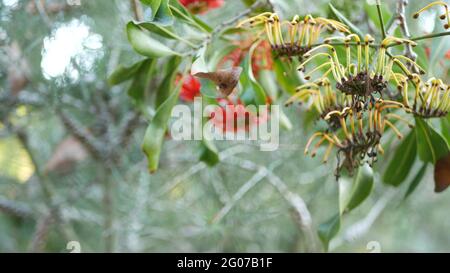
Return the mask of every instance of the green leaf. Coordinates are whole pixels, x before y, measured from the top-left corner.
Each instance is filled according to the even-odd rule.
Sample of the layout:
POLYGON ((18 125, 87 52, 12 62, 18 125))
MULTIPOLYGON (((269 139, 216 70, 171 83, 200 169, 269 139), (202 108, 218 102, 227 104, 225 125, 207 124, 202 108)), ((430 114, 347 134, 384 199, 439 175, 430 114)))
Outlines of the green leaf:
POLYGON ((340 229, 342 215, 349 212, 360 205, 370 194, 372 190, 374 182, 373 169, 367 164, 365 164, 359 168, 358 173, 352 181, 342 177, 339 181, 339 212, 327 221, 319 226, 318 230, 318 234, 323 244, 326 251, 328 251, 329 242, 337 235, 340 229))
POLYGON ((154 68, 156 63, 156 59, 148 59, 143 61, 135 75, 131 85, 128 90, 128 95, 134 99, 138 102, 143 102, 147 88, 148 88, 154 68))
POLYGON ((354 179, 352 188, 350 196, 343 210, 344 214, 349 212, 360 205, 370 194, 372 190, 374 182, 374 178, 373 169, 367 164, 365 164, 359 168, 357 174, 354 179))
POLYGON ((403 200, 406 200, 415 190, 421 181, 425 174, 427 169, 428 163, 424 163, 414 178, 411 182, 406 192, 403 200))
MULTIPOLYGON (((369 18, 375 25, 380 31, 379 33, 381 33, 381 26, 380 21, 378 17, 378 14, 376 5, 371 5, 366 2, 364 5, 364 10, 367 14, 369 18)), ((380 7, 382 12, 383 20, 386 24, 389 21, 392 16, 392 12, 389 10, 387 5, 382 3, 380 7)))
POLYGON ((211 167, 216 165, 220 161, 218 151, 213 141, 209 141, 209 140, 204 139, 201 143, 202 147, 201 151, 200 160, 204 162, 209 166, 211 167))
POLYGON ((224 44, 226 45, 222 45, 219 47, 213 46, 209 47, 212 48, 211 53, 207 61, 207 67, 212 71, 216 70, 218 65, 223 59, 224 57, 228 55, 236 49, 237 47, 236 45, 224 44))
POLYGON ((165 38, 178 40, 180 38, 172 31, 174 30, 170 27, 164 27, 158 24, 156 24, 153 22, 139 22, 141 23, 136 23, 136 25, 141 27, 149 31, 159 35, 165 38))
POLYGON ((177 0, 171 2, 169 6, 175 17, 187 23, 204 31, 204 32, 211 33, 213 29, 207 24, 194 15, 187 11, 177 0))
POLYGON ((448 117, 441 118, 441 122, 442 132, 443 135, 446 139, 449 144, 450 142, 450 114, 446 116, 448 117))
POLYGON ((151 8, 151 12, 149 20, 153 22, 157 23, 161 25, 166 26, 173 24, 173 15, 169 7, 169 0, 141 0, 141 3, 151 8))
POLYGON ((160 7, 162 0, 140 0, 142 4, 147 6, 150 7, 151 11, 151 15, 150 20, 153 20, 157 13, 160 7))
POLYGON ((143 152, 146 154, 148 162, 148 168, 151 173, 155 172, 158 168, 160 155, 165 135, 172 110, 175 104, 177 103, 182 83, 181 80, 171 93, 167 100, 159 106, 154 117, 147 128, 145 134, 142 146, 143 152))
POLYGON ((191 67, 191 74, 195 75, 197 73, 202 72, 206 73, 211 71, 210 70, 207 65, 206 62, 206 56, 205 58, 206 53, 206 49, 207 48, 203 47, 199 49, 193 63, 191 67))
POLYGON ((138 72, 140 68, 147 60, 143 60, 136 63, 128 67, 122 66, 124 65, 119 65, 116 69, 110 76, 108 80, 109 85, 114 86, 131 79, 138 72))
POLYGON ((419 156, 423 162, 428 162, 434 164, 441 158, 445 156, 449 153, 449 147, 446 139, 424 120, 418 117, 415 118, 416 124, 416 128, 415 128, 417 140, 418 148, 417 146, 419 156))
POLYGON ((411 170, 416 158, 417 152, 417 144, 415 132, 411 131, 410 133, 403 141, 397 149, 386 170, 383 177, 383 182, 396 187, 400 185, 407 177, 411 170))
POLYGON ((169 59, 169 60, 166 65, 166 70, 167 72, 161 83, 162 84, 158 87, 157 94, 155 101, 155 109, 156 109, 168 99, 171 94, 172 89, 173 90, 175 83, 176 76, 178 71, 177 69, 181 62, 181 58, 178 56, 174 56, 169 59))
POLYGON ((329 6, 332 12, 337 18, 337 19, 343 23, 348 26, 351 31, 352 32, 356 34, 361 38, 364 38, 364 35, 362 31, 356 26, 347 18, 330 3, 329 6))
POLYGON ((297 72, 293 65, 283 61, 278 58, 274 60, 274 69, 276 80, 282 89, 282 90, 288 94, 292 95, 295 93, 296 87, 300 85, 301 83, 299 77, 297 76, 297 72))
POLYGON ((244 60, 242 64, 243 68, 243 74, 241 78, 241 82, 245 92, 247 96, 251 93, 254 100, 257 105, 265 105, 267 101, 266 95, 264 90, 260 84, 256 80, 253 73, 252 68, 252 64, 251 60, 255 49, 258 44, 256 42, 250 49, 248 54, 244 60))
POLYGON ((267 91, 267 95, 271 98, 272 101, 276 101, 278 98, 278 84, 275 79, 275 76, 272 70, 264 69, 260 71, 259 72, 259 79, 263 88, 267 91))
POLYGON ((180 55, 179 53, 175 52, 171 49, 165 45, 149 36, 149 33, 147 33, 133 22, 129 22, 127 25, 127 31, 128 39, 132 46, 135 51, 142 55, 152 58, 164 57, 167 56, 180 55))
MULTIPOLYGON (((208 138, 203 135, 203 138, 201 144, 202 149, 201 152, 200 156, 200 160, 204 162, 209 166, 211 167, 215 165, 220 162, 219 153, 217 148, 215 145, 213 140, 208 140, 208 138)), ((217 100, 209 98, 203 95, 202 97, 203 101, 203 107, 202 111, 204 111, 205 107, 207 107, 207 105, 212 105, 217 104, 217 100)), ((208 119, 207 117, 203 117, 203 124, 206 124, 205 123, 208 119)), ((209 133, 204 131, 203 134, 207 133, 209 133)))
POLYGON ((293 126, 288 116, 286 115, 280 105, 280 117, 279 115, 280 123, 281 127, 288 131, 292 130, 293 126))
POLYGON ((338 212, 336 215, 335 215, 330 219, 324 223, 320 224, 318 228, 318 235, 324 246, 326 252, 327 250, 328 252, 329 244, 330 240, 335 237, 339 231, 341 222, 340 215, 338 212))

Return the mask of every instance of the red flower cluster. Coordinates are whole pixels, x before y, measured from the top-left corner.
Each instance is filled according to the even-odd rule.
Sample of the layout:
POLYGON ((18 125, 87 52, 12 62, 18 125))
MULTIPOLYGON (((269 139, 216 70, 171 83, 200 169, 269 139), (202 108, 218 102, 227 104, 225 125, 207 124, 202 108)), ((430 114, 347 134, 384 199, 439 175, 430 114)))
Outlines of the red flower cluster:
POLYGON ((217 8, 221 7, 224 3, 224 0, 179 0, 181 4, 187 8, 188 10, 194 14, 200 14, 205 13, 211 9, 217 8))
MULTIPOLYGON (((262 41, 256 48, 253 54, 252 59, 252 66, 253 74, 258 77, 260 70, 271 70, 273 66, 273 62, 271 54, 271 49, 270 44, 266 41, 262 41)), ((223 59, 222 64, 229 61, 234 66, 239 66, 245 57, 249 50, 251 46, 251 41, 244 41, 233 51, 223 59)))
POLYGON ((236 103, 229 99, 218 99, 219 105, 218 111, 212 112, 210 116, 211 121, 215 127, 220 129, 224 132, 230 132, 235 133, 240 131, 244 131, 248 132, 250 129, 259 124, 267 122, 269 117, 268 113, 259 114, 251 112, 246 109, 244 104, 238 99, 236 103))
MULTIPOLYGON (((193 76, 189 74, 184 78, 180 93, 180 99, 187 102, 191 102, 193 101, 195 97, 200 96, 200 92, 201 84, 199 80, 193 76)), ((176 81, 178 82, 180 80, 181 76, 179 76, 176 81)))

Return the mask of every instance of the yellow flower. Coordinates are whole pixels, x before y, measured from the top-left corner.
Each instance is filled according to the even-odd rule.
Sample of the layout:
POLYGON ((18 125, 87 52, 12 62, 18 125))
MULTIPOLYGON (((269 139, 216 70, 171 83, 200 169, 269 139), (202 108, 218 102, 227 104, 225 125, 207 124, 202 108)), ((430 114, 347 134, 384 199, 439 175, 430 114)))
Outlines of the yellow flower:
POLYGON ((360 106, 361 111, 351 107, 346 107, 341 110, 335 110, 328 113, 323 119, 328 120, 336 117, 340 123, 340 130, 335 132, 326 131, 320 132, 316 132, 308 141, 305 150, 305 154, 311 153, 312 158, 316 155, 317 151, 322 144, 329 143, 322 161, 327 162, 330 154, 335 146, 338 150, 338 159, 337 176, 340 171, 344 167, 351 173, 362 164, 368 161, 372 165, 377 159, 378 152, 385 153, 380 142, 385 131, 388 127, 396 134, 398 138, 404 137, 392 120, 400 121, 406 123, 410 127, 414 126, 400 115, 390 112, 391 110, 403 108, 403 104, 393 101, 383 101, 381 99, 373 103, 369 103, 367 110, 360 106), (310 147, 317 138, 319 139, 310 152, 310 147), (340 163, 340 159, 343 154, 345 160, 340 163))
POLYGON ((320 60, 325 57, 326 59, 320 67, 320 69, 325 69, 325 73, 317 67, 306 74, 304 79, 309 80, 314 73, 321 72, 320 78, 327 77, 331 74, 336 82, 336 88, 346 94, 354 96, 354 102, 363 101, 368 97, 372 98, 375 93, 381 94, 390 80, 398 81, 399 75, 411 76, 412 72, 408 70, 404 62, 412 63, 421 73, 424 73, 423 69, 414 61, 402 55, 397 55, 393 56, 387 53, 387 48, 394 45, 401 44, 409 44, 415 46, 415 42, 405 39, 398 38, 390 36, 385 38, 375 49, 374 40, 370 35, 366 35, 363 42, 356 34, 351 34, 345 37, 335 37, 326 39, 324 44, 315 47, 303 55, 306 59, 297 69, 306 72, 306 65, 316 59, 320 60), (345 61, 340 60, 337 54, 336 46, 329 44, 333 40, 342 40, 346 50, 345 61), (394 64, 401 68, 403 74, 394 72, 393 68, 394 64), (355 47, 356 57, 352 53, 352 47, 355 47), (319 51, 326 48, 326 52, 319 51))
POLYGON ((447 115, 450 111, 450 86, 444 84, 441 79, 431 78, 426 81, 422 80, 419 75, 413 73, 411 80, 414 86, 412 106, 410 99, 410 90, 407 78, 403 78, 399 87, 402 93, 403 99, 403 103, 405 107, 416 115, 425 118, 442 117, 447 115))
POLYGON ((440 6, 444 7, 445 13, 439 16, 441 17, 438 17, 442 20, 446 20, 446 23, 444 24, 444 28, 447 29, 450 27, 450 20, 448 4, 446 2, 442 1, 436 1, 427 5, 415 13, 413 14, 413 18, 416 19, 419 17, 420 13, 421 13, 433 7, 434 6, 440 6))
MULTIPOLYGON (((321 118, 325 118, 328 113, 332 111, 340 111, 347 107, 353 106, 352 97, 341 92, 335 92, 331 86, 330 82, 327 78, 323 78, 311 83, 307 83, 298 87, 294 95, 286 101, 285 105, 287 106, 297 102, 308 104, 308 112, 315 109, 321 118)), ((330 130, 334 131, 340 128, 339 120, 333 117, 333 118, 327 120, 330 130)))
POLYGON ((273 50, 278 56, 287 56, 289 57, 296 56, 300 57, 312 47, 315 43, 319 41, 320 35, 325 30, 337 31, 345 33, 349 33, 350 32, 347 26, 337 21, 320 17, 315 18, 310 15, 305 16, 302 20, 297 14, 292 21, 280 21, 279 17, 276 13, 266 12, 244 20, 239 23, 237 27, 249 26, 258 30, 256 37, 260 37, 265 32, 266 37, 270 43, 273 50))

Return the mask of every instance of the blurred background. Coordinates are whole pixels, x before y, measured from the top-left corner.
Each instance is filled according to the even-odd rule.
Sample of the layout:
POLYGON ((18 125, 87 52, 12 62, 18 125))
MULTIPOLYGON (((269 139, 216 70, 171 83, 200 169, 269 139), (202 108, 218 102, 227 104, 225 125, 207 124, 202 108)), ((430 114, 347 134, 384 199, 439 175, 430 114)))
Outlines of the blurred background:
MULTIPOLYGON (((133 18, 133 1, 115 0, 80 1, 46 0, 0 0, 0 252, 70 252, 69 241, 78 241, 82 252, 288 252, 322 251, 316 237, 312 242, 299 222, 291 196, 301 197, 306 203, 311 215, 314 230, 337 210, 337 184, 333 175, 334 161, 324 166, 318 158, 312 159, 303 155, 305 143, 311 131, 305 132, 301 112, 294 107, 285 109, 293 125, 292 131, 281 131, 280 148, 274 152, 261 152, 256 144, 245 142, 218 142, 221 160, 217 166, 209 167, 198 160, 200 152, 198 141, 165 141, 158 173, 147 173, 146 160, 140 148, 147 122, 136 110, 126 91, 127 84, 109 87, 106 80, 119 63, 131 64, 140 59, 132 50, 125 35, 125 24, 133 18)), ((431 165, 416 191, 407 199, 403 200, 408 182, 396 189, 383 185, 378 172, 373 194, 357 209, 343 219, 341 230, 330 246, 330 252, 370 252, 374 243, 384 252, 450 252, 450 190, 437 195, 433 191, 433 169, 431 165)), ((428 67, 429 74, 449 82, 450 54, 450 38, 422 41, 416 50, 422 63, 428 67)), ((365 31, 379 37, 374 1, 332 0, 333 5, 365 31)), ((329 16, 328 0, 272 0, 273 8, 285 18, 297 13, 329 16)), ((415 36, 444 31, 435 11, 428 12, 417 21, 411 20, 411 14, 429 1, 410 0, 406 13, 411 33, 415 36)), ((217 25, 245 9, 245 1, 227 1, 220 7, 198 16, 211 25, 217 25)), ((395 10, 395 1, 383 1, 386 14, 395 10)), ((376 167, 380 171, 386 167, 387 155, 376 167)))

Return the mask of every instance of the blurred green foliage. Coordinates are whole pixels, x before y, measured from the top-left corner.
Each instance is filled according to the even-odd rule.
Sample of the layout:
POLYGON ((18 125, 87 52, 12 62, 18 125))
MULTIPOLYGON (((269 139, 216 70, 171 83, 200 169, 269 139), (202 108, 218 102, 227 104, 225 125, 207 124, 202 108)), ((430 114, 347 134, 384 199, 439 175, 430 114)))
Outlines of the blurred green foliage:
MULTIPOLYGON (((221 161, 212 168, 198 160, 205 146, 197 141, 172 141, 165 135, 157 174, 149 174, 141 145, 146 126, 157 110, 151 107, 159 85, 170 72, 163 61, 156 63, 158 69, 150 75, 143 91, 141 102, 132 99, 126 94, 133 82, 110 87, 107 80, 119 63, 128 66, 142 60, 128 43, 125 26, 134 16, 131 2, 116 0, 81 1, 79 6, 61 0, 45 1, 44 6, 38 6, 40 1, 0 0, 0 231, 0 252, 68 252, 66 246, 69 241, 79 241, 83 252, 115 251, 132 252, 286 252, 322 251, 322 246, 307 240, 291 203, 267 177, 255 179, 261 167, 267 168, 285 184, 290 192, 304 199, 312 216, 314 230, 339 210, 338 187, 333 174, 334 160, 325 165, 318 159, 310 159, 303 155, 308 118, 295 108, 285 109, 293 125, 293 131, 281 131, 280 148, 274 152, 261 152, 254 143, 216 142, 221 161), (94 138, 74 144, 68 140, 80 133, 94 138), (218 222, 212 221, 227 205, 231 207, 218 222), (248 191, 240 197, 239 192, 250 185, 248 191), (95 142, 98 152, 88 145, 95 142)), ((377 241, 384 252, 450 251, 449 191, 439 194, 433 193, 433 168, 428 167, 416 190, 409 199, 403 200, 409 182, 394 188, 382 183, 382 175, 394 153, 388 152, 376 166, 373 193, 362 205, 343 217, 340 231, 330 243, 330 252, 368 252, 367 243, 377 241)), ((309 1, 273 0, 274 9, 286 18, 298 13, 332 17, 329 1, 364 32, 380 38, 376 18, 371 12, 376 10, 370 1, 328 0, 309 1)), ((423 41, 417 48, 421 65, 429 68, 429 75, 440 77, 449 82, 450 60, 444 56, 450 49, 450 38, 423 41)), ((240 13, 252 1, 226 1, 224 6, 198 17, 213 27, 240 13)), ((412 36, 423 35, 425 31, 441 31, 441 24, 432 14, 420 22, 410 20, 411 14, 423 5, 423 1, 411 0, 406 12, 412 36)), ((412 182, 423 166, 417 160, 405 181, 412 182)), ((384 1, 386 13, 395 10, 395 1, 384 1)), ((294 85, 292 80, 280 83, 280 89, 294 85)), ((398 147, 398 142, 388 143, 389 150, 398 147)), ((177 26, 188 35, 196 35, 181 26, 177 26)), ((178 47, 171 40, 168 45, 178 47)))

